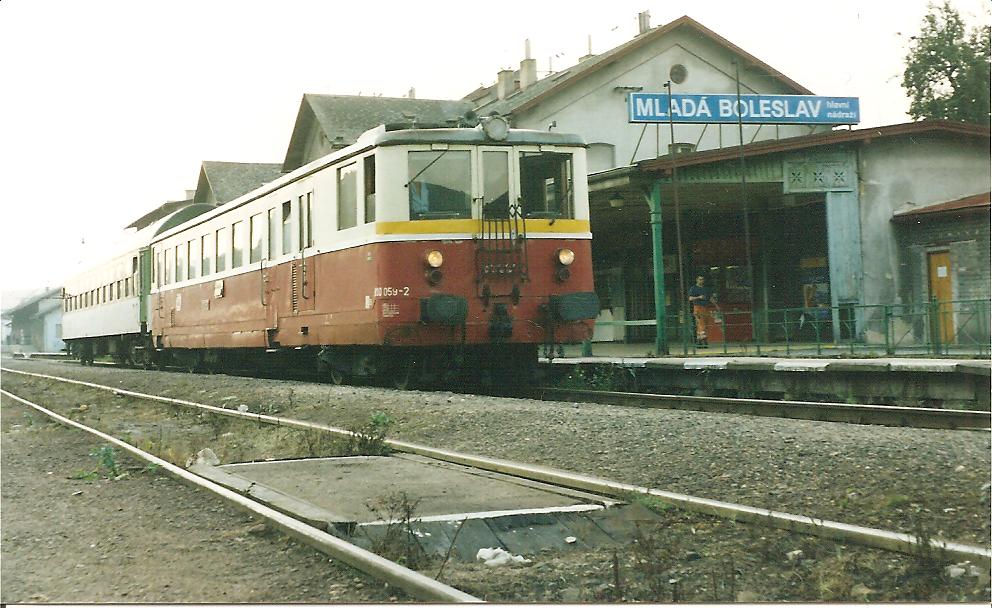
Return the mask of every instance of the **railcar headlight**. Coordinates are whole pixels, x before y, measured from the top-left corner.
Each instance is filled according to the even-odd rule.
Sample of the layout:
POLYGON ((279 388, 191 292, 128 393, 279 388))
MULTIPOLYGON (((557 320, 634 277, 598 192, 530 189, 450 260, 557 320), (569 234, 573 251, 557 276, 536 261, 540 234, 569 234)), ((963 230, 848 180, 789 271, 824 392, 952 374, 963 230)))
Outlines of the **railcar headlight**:
POLYGON ((443 257, 440 251, 434 250, 428 253, 426 257, 426 261, 428 265, 432 268, 440 268, 443 263, 443 257))
POLYGON ((570 249, 566 248, 562 248, 557 251, 557 259, 560 264, 564 266, 569 266, 574 262, 575 256, 574 252, 570 249))
POLYGON ((482 125, 485 135, 490 139, 494 141, 502 141, 506 139, 509 133, 510 128, 509 123, 503 116, 495 115, 483 119, 482 125))

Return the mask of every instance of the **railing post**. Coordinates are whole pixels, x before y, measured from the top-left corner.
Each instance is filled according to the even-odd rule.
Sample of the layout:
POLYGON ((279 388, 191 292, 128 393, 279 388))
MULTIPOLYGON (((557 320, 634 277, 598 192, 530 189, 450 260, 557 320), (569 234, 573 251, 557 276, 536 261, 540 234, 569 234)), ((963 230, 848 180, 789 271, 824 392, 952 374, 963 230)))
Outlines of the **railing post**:
POLYGON ((931 337, 931 341, 933 345, 933 354, 941 354, 941 323, 938 299, 935 296, 931 298, 929 306, 929 322, 931 337))
POLYGON ((655 351, 659 356, 668 354, 667 332, 665 315, 666 311, 665 302, 664 269, 662 236, 661 182, 655 181, 651 188, 647 198, 650 208, 652 232, 652 247, 656 328, 655 351))
POLYGON ((891 328, 891 305, 883 305, 883 327, 885 338, 885 351, 887 355, 893 355, 894 351, 890 334, 891 328))

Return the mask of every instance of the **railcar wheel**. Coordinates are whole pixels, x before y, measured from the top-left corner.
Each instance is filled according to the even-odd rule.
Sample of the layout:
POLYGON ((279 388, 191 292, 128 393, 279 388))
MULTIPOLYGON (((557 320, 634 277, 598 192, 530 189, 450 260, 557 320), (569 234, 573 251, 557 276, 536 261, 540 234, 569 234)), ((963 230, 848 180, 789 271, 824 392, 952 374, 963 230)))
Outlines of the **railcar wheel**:
POLYGON ((417 360, 412 357, 400 357, 395 363, 388 368, 388 378, 389 384, 398 390, 407 390, 413 387, 416 376, 417 360))

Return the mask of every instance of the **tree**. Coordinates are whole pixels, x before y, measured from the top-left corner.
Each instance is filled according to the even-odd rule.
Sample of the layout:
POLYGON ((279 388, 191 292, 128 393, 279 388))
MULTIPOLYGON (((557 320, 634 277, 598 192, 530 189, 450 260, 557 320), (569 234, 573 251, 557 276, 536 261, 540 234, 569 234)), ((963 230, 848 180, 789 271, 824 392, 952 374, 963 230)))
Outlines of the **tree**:
POLYGON ((929 12, 924 18, 919 34, 911 38, 902 85, 909 93, 911 100, 909 114, 915 119, 945 119, 990 124, 990 29, 987 25, 967 30, 958 12, 951 7, 949 0, 944 0, 943 6, 929 5, 929 12))

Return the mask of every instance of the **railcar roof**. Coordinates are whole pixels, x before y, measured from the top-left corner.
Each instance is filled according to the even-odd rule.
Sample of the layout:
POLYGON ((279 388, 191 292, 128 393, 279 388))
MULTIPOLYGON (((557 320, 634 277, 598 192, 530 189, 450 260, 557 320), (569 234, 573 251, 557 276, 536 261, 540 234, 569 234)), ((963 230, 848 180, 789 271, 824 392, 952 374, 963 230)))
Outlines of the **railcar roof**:
POLYGON ((424 129, 384 130, 374 141, 374 145, 383 146, 428 143, 445 143, 483 145, 560 145, 585 146, 583 138, 577 134, 521 129, 511 129, 503 141, 494 141, 487 138, 481 128, 435 128, 424 129))

